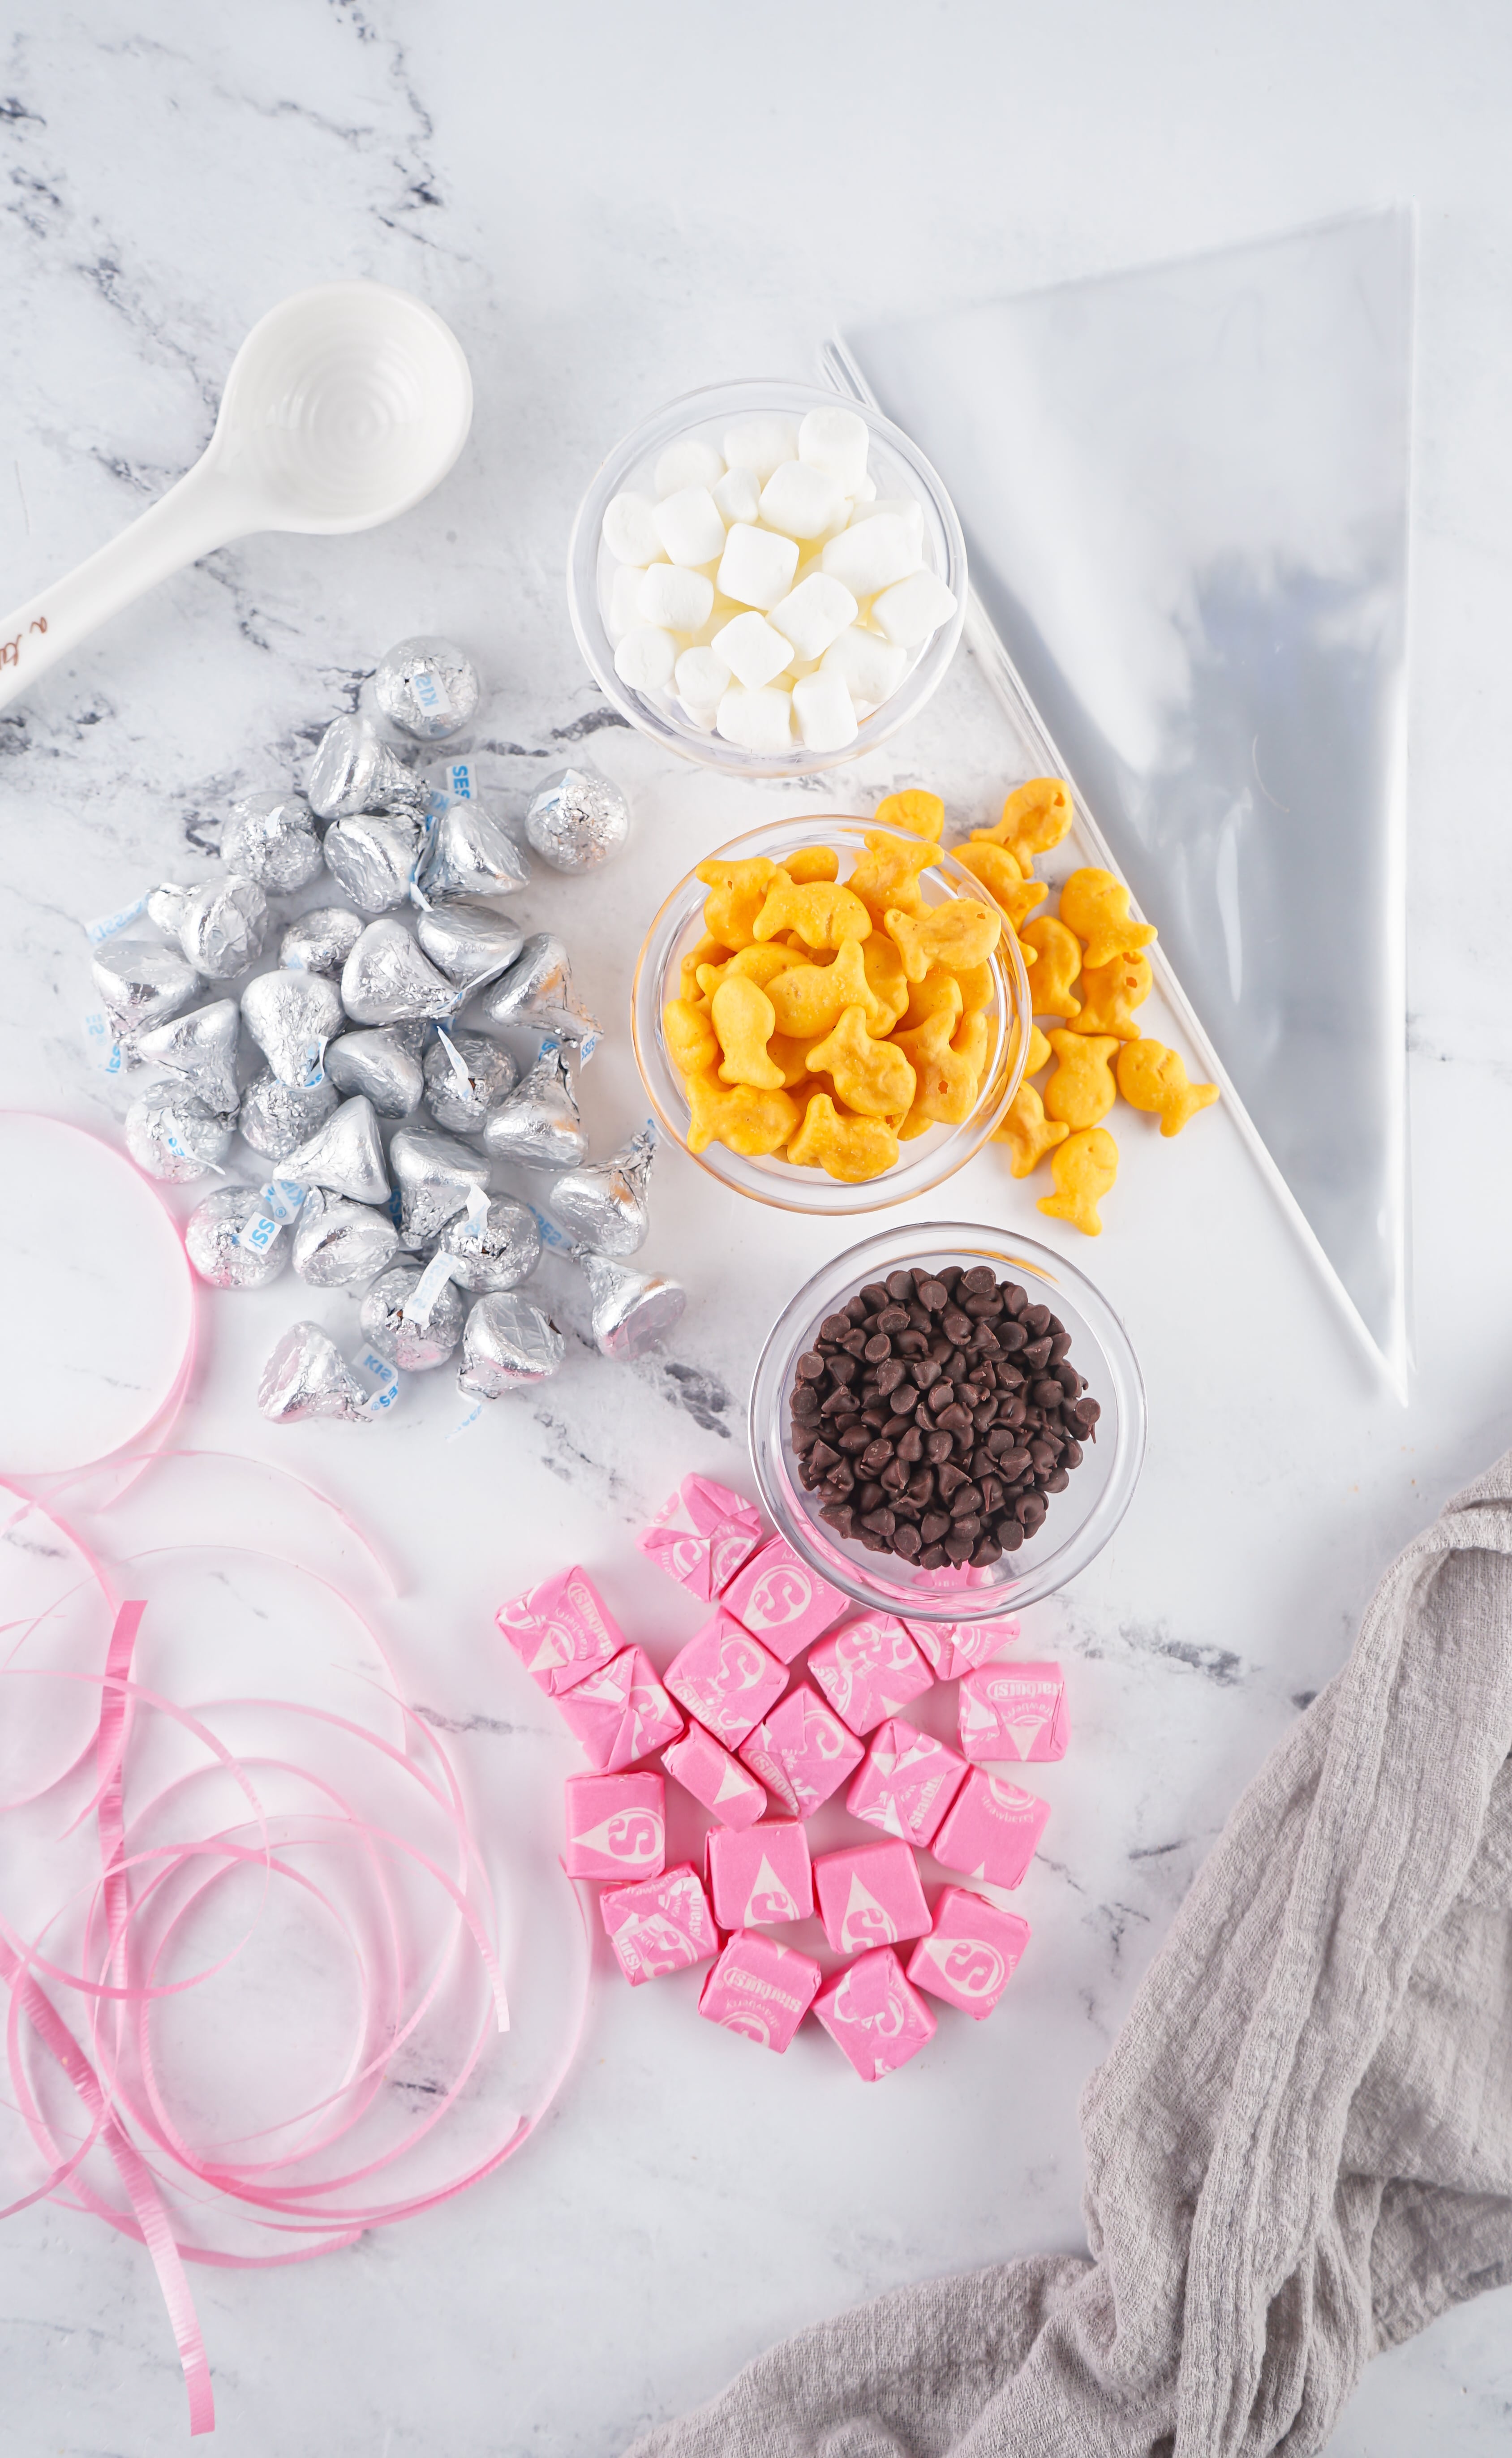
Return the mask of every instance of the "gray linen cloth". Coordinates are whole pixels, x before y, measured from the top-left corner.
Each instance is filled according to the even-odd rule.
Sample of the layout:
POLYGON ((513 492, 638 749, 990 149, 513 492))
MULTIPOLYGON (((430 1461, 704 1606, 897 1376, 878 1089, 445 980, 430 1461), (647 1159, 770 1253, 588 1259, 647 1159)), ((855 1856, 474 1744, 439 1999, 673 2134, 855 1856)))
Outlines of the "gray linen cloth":
POLYGON ((1244 2458, 1319 2451, 1370 2353, 1407 2338, 1454 2302, 1512 2279, 1512 1453, 1506 1455, 1408 1548, 1380 1583, 1347 1664, 1300 1719, 1240 1801, 1082 2102, 1090 2258, 1043 2257, 898 2291, 760 2356, 710 2406, 637 2442, 632 2458, 1244 2458))

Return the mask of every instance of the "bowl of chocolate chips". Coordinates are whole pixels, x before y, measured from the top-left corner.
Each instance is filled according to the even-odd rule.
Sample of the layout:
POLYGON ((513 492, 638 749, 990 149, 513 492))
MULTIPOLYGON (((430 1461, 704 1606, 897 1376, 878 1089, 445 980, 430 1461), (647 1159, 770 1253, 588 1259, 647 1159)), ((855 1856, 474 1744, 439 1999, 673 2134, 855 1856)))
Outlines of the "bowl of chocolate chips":
POLYGON ((1102 1550, 1127 1510, 1143 1463, 1147 1417, 1140 1369, 1120 1318, 1086 1276, 1052 1249, 988 1225, 912 1223, 864 1240, 838 1258, 800 1290, 772 1328, 752 1385, 750 1444, 762 1500, 781 1532, 815 1571, 863 1605, 912 1620, 970 1621, 1016 1610, 1064 1586, 1102 1550))

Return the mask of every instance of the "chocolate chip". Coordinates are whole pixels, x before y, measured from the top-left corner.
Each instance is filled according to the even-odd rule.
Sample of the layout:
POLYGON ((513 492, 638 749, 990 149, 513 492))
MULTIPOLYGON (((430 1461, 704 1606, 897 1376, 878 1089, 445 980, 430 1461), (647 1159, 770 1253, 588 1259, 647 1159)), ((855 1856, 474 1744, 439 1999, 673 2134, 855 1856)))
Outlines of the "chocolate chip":
POLYGON ((866 1448, 860 1455, 860 1465, 871 1475, 880 1476, 882 1469, 894 1459, 893 1446, 882 1437, 879 1436, 867 1445, 866 1448))
POLYGON ((947 1514, 938 1511, 925 1513, 921 1522, 921 1533, 922 1541, 927 1545, 934 1546, 948 1533, 951 1524, 947 1514))
POLYGON ((906 1525, 900 1525, 895 1530, 893 1543, 894 1551, 907 1560, 911 1560, 919 1554, 922 1544, 920 1529, 906 1525))
POLYGON ((967 1562, 973 1550, 973 1537, 952 1532, 944 1541, 944 1550, 947 1559, 960 1567, 967 1562))
POLYGON ((933 1466, 950 1460, 954 1448, 954 1437, 948 1430, 939 1429, 930 1432, 924 1439, 924 1455, 933 1466))
POLYGON ((886 1283, 887 1295, 896 1302, 905 1304, 914 1296, 915 1275, 911 1269, 901 1268, 889 1275, 886 1283))
POLYGON ((907 1378, 906 1368, 901 1360, 889 1354, 879 1365, 877 1376, 878 1390, 885 1394, 895 1393, 907 1378))
POLYGON ((923 1455, 923 1437, 917 1425, 911 1424, 907 1431, 897 1439, 896 1453, 899 1458, 911 1464, 920 1461, 923 1455))
POLYGON ((869 1364, 876 1365, 890 1358, 892 1353, 890 1338, 884 1333, 877 1332, 865 1342, 863 1356, 869 1364))
POLYGON ((850 1540, 853 1534, 854 1512, 848 1504, 829 1504, 821 1507, 819 1516, 845 1540, 850 1540))
POLYGON ((916 1277, 916 1295, 918 1302, 932 1314, 938 1314, 947 1303, 949 1291, 938 1278, 928 1278, 921 1279, 916 1277))
POLYGON ((870 1430, 857 1422, 845 1426, 836 1436, 837 1446, 841 1452, 852 1457, 858 1457, 867 1448, 872 1438, 870 1430))
POLYGON ((895 1496, 903 1491, 907 1482, 908 1472, 904 1465, 894 1457, 880 1470, 880 1481, 886 1491, 895 1496))
POLYGON ((889 1335, 910 1327, 907 1310, 901 1305, 890 1304, 876 1318, 876 1328, 879 1333, 889 1335))
POLYGON ((946 1461, 939 1467, 936 1476, 937 1489, 942 1500, 949 1502, 958 1490, 970 1482, 964 1471, 952 1462, 946 1461))
POLYGON ((997 1283, 995 1276, 990 1267, 984 1264, 969 1268, 963 1276, 961 1286, 970 1296, 997 1295, 997 1283))
POLYGON ((817 1351, 809 1351, 800 1356, 795 1370, 798 1379, 807 1382, 817 1382, 822 1379, 826 1372, 826 1360, 817 1351))
POLYGON ((1048 1362, 1050 1344, 1048 1339, 1043 1337, 1028 1342, 1021 1353, 1022 1363, 1038 1376, 1048 1362))
POLYGON ((872 1282, 862 1286, 858 1294, 868 1313, 875 1314, 889 1303, 889 1293, 882 1282, 872 1282))

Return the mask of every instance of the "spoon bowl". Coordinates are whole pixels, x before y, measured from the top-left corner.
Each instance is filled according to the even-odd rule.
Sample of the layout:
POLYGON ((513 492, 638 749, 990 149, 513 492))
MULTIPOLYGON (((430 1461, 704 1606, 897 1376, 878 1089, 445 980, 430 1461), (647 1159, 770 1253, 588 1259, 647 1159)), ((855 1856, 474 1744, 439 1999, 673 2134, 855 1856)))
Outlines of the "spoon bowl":
POLYGON ((462 349, 445 322, 419 299, 388 285, 356 281, 320 284, 282 301, 254 326, 233 362, 212 439, 200 460, 160 501, 78 568, 0 621, 0 708, 91 632, 158 581, 219 546, 262 530, 331 534, 355 532, 391 520, 423 499, 451 469, 468 434, 472 408, 471 381, 462 349))

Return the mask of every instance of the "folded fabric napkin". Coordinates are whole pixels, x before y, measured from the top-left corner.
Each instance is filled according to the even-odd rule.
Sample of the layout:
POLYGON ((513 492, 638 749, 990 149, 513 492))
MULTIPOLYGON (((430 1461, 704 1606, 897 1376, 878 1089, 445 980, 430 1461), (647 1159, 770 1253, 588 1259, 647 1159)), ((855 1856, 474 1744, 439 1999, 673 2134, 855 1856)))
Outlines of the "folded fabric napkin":
POLYGON ((639 2441, 633 2458, 1253 2458, 1321 2450, 1369 2354, 1406 2339, 1454 2302, 1512 2279, 1512 1457, 1506 1455, 1408 1548, 1380 1583, 1347 1664, 1300 1719, 1237 1805, 1082 2103, 1090 2259, 1048 2256, 899 2291, 765 2354, 707 2407, 639 2441))

